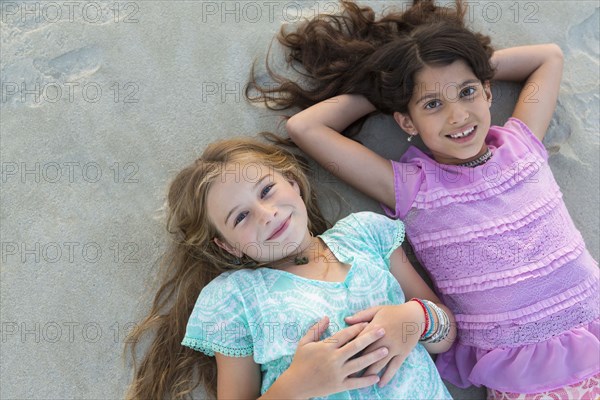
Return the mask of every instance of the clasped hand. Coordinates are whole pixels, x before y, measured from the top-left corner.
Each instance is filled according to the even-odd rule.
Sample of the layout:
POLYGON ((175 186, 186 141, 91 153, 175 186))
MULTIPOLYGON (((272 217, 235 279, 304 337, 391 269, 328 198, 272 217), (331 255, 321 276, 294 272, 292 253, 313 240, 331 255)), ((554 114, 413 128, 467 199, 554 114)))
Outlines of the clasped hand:
POLYGON ((387 332, 385 336, 365 348, 363 354, 367 355, 379 348, 384 347, 388 349, 388 353, 386 357, 380 359, 368 367, 363 374, 363 376, 378 374, 385 368, 384 372, 379 382, 379 386, 383 387, 391 380, 409 354, 418 343, 423 327, 414 316, 419 316, 421 312, 417 303, 413 302, 409 302, 399 305, 391 305, 371 307, 345 319, 346 323, 353 325, 368 322, 367 327, 362 330, 356 340, 360 339, 364 335, 370 335, 374 331, 382 328, 387 332))
POLYGON ((378 383, 379 377, 374 373, 365 373, 356 377, 356 373, 370 367, 388 355, 388 348, 378 343, 385 334, 384 328, 370 328, 367 333, 363 330, 371 324, 363 323, 357 323, 352 326, 339 331, 330 337, 320 341, 320 338, 329 325, 329 319, 325 317, 312 327, 300 341, 292 362, 289 368, 284 373, 288 381, 299 391, 295 394, 300 398, 319 397, 343 391, 366 387, 378 383), (369 348, 368 354, 360 353, 369 348))

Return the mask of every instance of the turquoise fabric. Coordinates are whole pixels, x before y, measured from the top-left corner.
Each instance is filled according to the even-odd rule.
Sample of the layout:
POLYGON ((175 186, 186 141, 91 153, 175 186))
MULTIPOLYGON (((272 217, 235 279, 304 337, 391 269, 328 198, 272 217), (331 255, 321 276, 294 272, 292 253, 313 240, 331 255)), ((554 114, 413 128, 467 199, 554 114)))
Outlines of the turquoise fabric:
MULTIPOLYGON (((360 212, 344 218, 320 237, 340 261, 352 265, 344 282, 329 282, 307 279, 284 271, 266 268, 228 272, 221 275, 204 288, 199 297, 188 323, 185 337, 182 344, 212 356, 215 352, 234 357, 252 356, 261 367, 263 379, 261 393, 265 392, 290 365, 299 340, 307 330, 324 315, 329 316, 331 323, 324 338, 347 326, 343 318, 374 305, 397 304, 405 303, 405 297, 397 281, 389 271, 389 256, 404 240, 404 227, 403 222, 370 212, 360 212)), ((332 399, 451 399, 431 358, 423 346, 417 344, 391 382, 383 388, 375 386, 335 394, 325 398, 332 399)))

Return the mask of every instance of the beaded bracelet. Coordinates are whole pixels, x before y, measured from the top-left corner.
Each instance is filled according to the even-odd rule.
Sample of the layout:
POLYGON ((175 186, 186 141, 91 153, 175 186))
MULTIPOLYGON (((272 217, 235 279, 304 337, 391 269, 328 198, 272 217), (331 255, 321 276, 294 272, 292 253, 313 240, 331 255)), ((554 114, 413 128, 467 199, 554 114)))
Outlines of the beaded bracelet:
POLYGON ((423 310, 425 317, 425 326, 421 336, 422 339, 429 331, 430 327, 430 320, 433 322, 430 318, 430 314, 424 302, 417 298, 412 298, 408 301, 414 301, 418 303, 421 307, 423 310))
POLYGON ((438 341, 441 341, 447 338, 447 337, 450 332, 450 322, 448 317, 445 311, 441 310, 441 311, 443 314, 445 321, 443 326, 444 328, 442 332, 440 333, 440 337, 438 341))
POLYGON ((435 318, 434 320, 433 314, 430 307, 427 300, 422 300, 423 305, 424 305, 426 310, 429 317, 430 325, 429 330, 427 330, 427 332, 422 335, 420 340, 426 340, 432 336, 434 335, 438 328, 435 323, 435 318))
POLYGON ((449 319, 445 311, 439 307, 438 308, 440 313, 444 321, 442 325, 443 329, 438 340, 439 341, 445 339, 448 335, 450 331, 450 324, 449 319))
MULTIPOLYGON (((435 331, 430 335, 423 337, 421 341, 425 343, 433 343, 439 338, 442 328, 443 322, 443 318, 440 313, 440 309, 434 303, 427 300, 423 300, 424 303, 430 307, 435 313, 437 317, 437 322, 435 331)), ((431 319, 435 322, 434 318, 431 319)))
POLYGON ((424 304, 432 308, 436 315, 438 320, 438 323, 434 332, 429 336, 422 339, 421 341, 425 343, 437 343, 445 339, 448 335, 450 331, 450 324, 449 319, 445 311, 432 302, 427 300, 423 300, 424 304))

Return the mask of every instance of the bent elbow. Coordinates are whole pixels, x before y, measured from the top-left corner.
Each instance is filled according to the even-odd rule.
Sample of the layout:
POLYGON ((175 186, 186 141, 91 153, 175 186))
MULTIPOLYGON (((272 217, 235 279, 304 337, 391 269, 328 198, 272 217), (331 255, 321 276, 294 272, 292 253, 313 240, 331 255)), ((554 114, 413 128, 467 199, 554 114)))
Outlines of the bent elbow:
POLYGON ((558 44, 554 43, 552 43, 548 45, 548 47, 549 55, 553 58, 558 60, 562 63, 564 59, 564 54, 561 48, 558 44))
POLYGON ((287 120, 285 126, 287 133, 291 140, 295 142, 302 136, 302 132, 306 130, 302 120, 298 117, 298 113, 287 120))

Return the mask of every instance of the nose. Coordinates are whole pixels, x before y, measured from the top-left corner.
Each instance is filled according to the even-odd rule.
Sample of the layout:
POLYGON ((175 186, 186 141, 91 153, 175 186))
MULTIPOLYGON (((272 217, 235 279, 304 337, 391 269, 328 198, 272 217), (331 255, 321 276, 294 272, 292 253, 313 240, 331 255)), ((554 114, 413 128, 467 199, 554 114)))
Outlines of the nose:
POLYGON ((257 214, 259 218, 260 223, 266 225, 272 222, 277 215, 278 212, 276 208, 270 204, 267 203, 257 204, 257 214))
POLYGON ((464 122, 468 118, 469 114, 465 107, 458 102, 454 103, 450 104, 448 110, 449 110, 448 119, 450 124, 459 124, 464 122))

